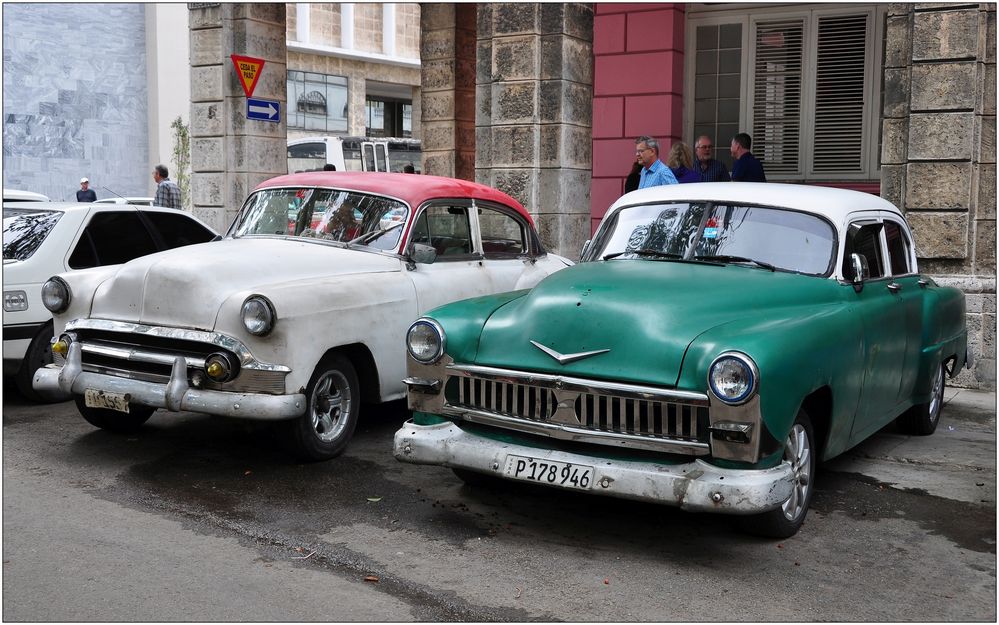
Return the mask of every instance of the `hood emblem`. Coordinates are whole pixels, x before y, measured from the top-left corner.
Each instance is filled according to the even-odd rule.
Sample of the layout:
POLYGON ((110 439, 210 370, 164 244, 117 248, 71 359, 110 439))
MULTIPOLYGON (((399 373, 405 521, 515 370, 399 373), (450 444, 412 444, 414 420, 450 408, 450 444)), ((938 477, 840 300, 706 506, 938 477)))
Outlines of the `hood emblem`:
POLYGON ((539 349, 563 365, 565 365, 591 356, 611 351, 609 349, 605 349, 569 354, 562 354, 531 339, 530 343, 539 349))

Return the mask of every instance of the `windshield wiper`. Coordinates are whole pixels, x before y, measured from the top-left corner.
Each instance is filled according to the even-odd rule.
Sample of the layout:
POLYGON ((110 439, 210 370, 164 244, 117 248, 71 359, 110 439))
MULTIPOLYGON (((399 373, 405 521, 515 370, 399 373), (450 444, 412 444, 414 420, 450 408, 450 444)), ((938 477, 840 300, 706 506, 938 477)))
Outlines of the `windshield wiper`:
POLYGON ((393 222, 390 226, 363 234, 347 242, 347 245, 355 244, 363 244, 380 236, 389 232, 394 229, 402 226, 406 222, 393 222))
POLYGON ((635 254, 645 256, 651 256, 661 258, 679 260, 683 259, 682 255, 673 253, 664 252, 646 248, 635 250, 628 250, 609 254, 604 256, 602 260, 607 260, 615 258, 625 254, 635 254))
POLYGON ((776 267, 774 265, 754 259, 746 257, 729 255, 699 255, 694 257, 694 260, 702 260, 726 262, 737 263, 752 263, 771 271, 776 271, 776 267))

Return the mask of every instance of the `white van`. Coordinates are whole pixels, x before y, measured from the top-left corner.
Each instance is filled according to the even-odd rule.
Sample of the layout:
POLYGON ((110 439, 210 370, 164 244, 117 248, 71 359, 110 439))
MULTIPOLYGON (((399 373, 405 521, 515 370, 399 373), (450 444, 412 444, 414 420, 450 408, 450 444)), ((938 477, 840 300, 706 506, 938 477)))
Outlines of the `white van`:
POLYGON ((403 172, 406 165, 413 165, 416 173, 421 173, 421 142, 416 139, 394 138, 375 138, 340 136, 319 136, 288 140, 288 172, 322 171, 327 163, 334 165, 337 171, 362 171, 403 172))

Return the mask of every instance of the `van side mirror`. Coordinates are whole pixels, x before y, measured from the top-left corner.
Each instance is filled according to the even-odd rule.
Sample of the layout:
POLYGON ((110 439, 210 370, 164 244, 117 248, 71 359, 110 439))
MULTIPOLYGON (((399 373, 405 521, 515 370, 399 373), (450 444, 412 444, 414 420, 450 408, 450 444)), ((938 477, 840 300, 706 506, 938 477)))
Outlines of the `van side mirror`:
POLYGON ((868 263, 865 255, 856 253, 852 253, 850 258, 851 262, 851 278, 855 291, 859 293, 862 290, 864 281, 870 278, 870 272, 868 263))
POLYGON ((432 264, 435 262, 437 255, 436 249, 432 246, 418 243, 413 243, 410 247, 410 257, 413 262, 421 264, 432 264))

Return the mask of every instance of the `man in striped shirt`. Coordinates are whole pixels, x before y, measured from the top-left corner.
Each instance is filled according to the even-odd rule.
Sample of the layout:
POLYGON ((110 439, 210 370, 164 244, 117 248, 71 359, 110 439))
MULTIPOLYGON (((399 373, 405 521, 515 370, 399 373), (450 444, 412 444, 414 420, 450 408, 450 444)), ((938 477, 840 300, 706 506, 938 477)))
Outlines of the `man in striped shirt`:
POLYGON ((670 168, 659 160, 659 144, 657 140, 648 136, 641 136, 636 139, 636 154, 640 159, 643 166, 640 176, 639 189, 660 185, 679 184, 670 168))
POLYGON ((169 173, 166 166, 160 164, 155 167, 152 175, 158 186, 155 194, 154 205, 171 208, 181 209, 182 205, 180 189, 176 183, 169 179, 169 173))

